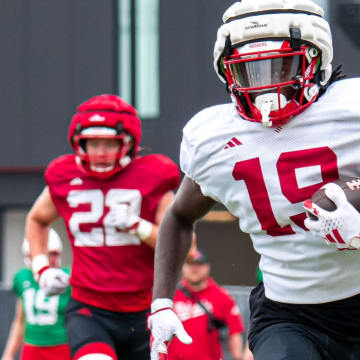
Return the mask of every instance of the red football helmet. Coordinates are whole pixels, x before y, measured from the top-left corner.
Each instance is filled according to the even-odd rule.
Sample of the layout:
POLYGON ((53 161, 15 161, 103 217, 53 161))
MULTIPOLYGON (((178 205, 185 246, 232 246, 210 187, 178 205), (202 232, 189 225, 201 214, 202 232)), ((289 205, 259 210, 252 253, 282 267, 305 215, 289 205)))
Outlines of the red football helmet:
POLYGON ((262 122, 265 126, 282 125, 301 112, 316 100, 319 89, 316 85, 314 76, 320 65, 320 52, 314 47, 303 44, 296 50, 292 48, 289 41, 261 41, 247 44, 234 49, 228 57, 223 59, 226 78, 237 109, 243 118, 251 121, 262 122))
POLYGON ((128 165, 138 152, 141 135, 141 122, 137 115, 136 110, 129 104, 116 95, 103 94, 92 98, 84 102, 78 106, 78 111, 73 117, 69 128, 68 139, 73 149, 75 150, 77 163, 82 170, 94 176, 101 178, 108 178, 128 165), (98 168, 90 164, 90 160, 85 148, 85 139, 95 139, 97 138, 114 139, 119 140, 121 145, 117 155, 115 165, 105 168, 98 168))

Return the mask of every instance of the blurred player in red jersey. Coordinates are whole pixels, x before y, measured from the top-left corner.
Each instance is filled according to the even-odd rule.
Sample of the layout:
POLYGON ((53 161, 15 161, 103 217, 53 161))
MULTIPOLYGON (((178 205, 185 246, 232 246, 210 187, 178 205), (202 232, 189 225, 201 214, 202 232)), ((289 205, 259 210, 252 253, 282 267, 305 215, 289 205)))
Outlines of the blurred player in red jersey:
POLYGON ((178 187, 180 179, 178 167, 166 156, 158 154, 138 156, 141 133, 141 123, 134 108, 115 95, 98 95, 81 104, 70 125, 68 139, 75 153, 59 157, 50 163, 45 173, 46 186, 29 213, 26 226, 26 235, 30 242, 33 271, 41 286, 53 293, 62 292, 69 282, 68 275, 58 269, 50 268, 46 253, 47 234, 50 224, 60 216, 64 219, 73 253, 73 262, 71 278, 72 296, 67 310, 66 323, 73 360, 106 360, 125 359, 138 360, 149 359, 149 333, 146 327, 146 314, 150 306, 153 281, 154 248, 161 218, 173 198, 173 190, 178 187))
POLYGON ((187 333, 192 337, 193 341, 190 345, 183 344, 175 337, 171 342, 168 349, 168 360, 219 360, 223 358, 221 343, 221 335, 228 327, 228 345, 233 360, 239 360, 243 359, 243 347, 242 334, 245 330, 238 306, 228 292, 217 284, 210 276, 210 271, 211 267, 207 257, 203 252, 197 251, 194 256, 186 261, 183 267, 183 277, 174 297, 174 310, 182 322, 187 333))

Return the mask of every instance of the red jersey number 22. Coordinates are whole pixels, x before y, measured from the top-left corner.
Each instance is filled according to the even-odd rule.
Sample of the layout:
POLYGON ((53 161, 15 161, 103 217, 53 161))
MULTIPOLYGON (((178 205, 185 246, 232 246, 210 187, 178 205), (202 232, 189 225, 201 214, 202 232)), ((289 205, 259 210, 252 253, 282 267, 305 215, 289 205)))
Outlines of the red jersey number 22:
POLYGON ((138 237, 127 233, 118 231, 115 227, 110 225, 107 221, 107 216, 113 211, 115 211, 114 206, 117 203, 125 203, 129 205, 133 214, 140 216, 142 196, 139 190, 133 189, 111 189, 105 194, 99 189, 93 189, 89 190, 74 190, 69 192, 67 199, 69 206, 75 208, 86 204, 90 210, 82 211, 75 211, 72 215, 69 221, 69 227, 74 239, 74 245, 91 247, 102 246, 112 246, 139 245, 141 241, 138 237), (105 214, 105 207, 109 208, 109 212, 105 214))

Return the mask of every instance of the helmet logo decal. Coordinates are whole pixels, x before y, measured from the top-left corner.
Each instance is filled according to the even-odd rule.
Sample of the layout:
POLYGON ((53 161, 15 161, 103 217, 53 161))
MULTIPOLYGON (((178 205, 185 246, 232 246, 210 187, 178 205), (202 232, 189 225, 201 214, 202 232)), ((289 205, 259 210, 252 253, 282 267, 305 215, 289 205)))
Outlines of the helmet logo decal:
POLYGON ((268 46, 268 43, 266 42, 257 42, 249 44, 249 49, 255 48, 266 47, 268 46))
POLYGON ((264 28, 268 27, 268 24, 266 23, 260 24, 259 22, 255 21, 251 21, 250 24, 252 25, 247 25, 245 26, 245 30, 255 29, 260 28, 264 28))
POLYGON ((101 122, 105 121, 105 117, 98 115, 100 114, 96 114, 92 116, 89 119, 90 122, 101 122))

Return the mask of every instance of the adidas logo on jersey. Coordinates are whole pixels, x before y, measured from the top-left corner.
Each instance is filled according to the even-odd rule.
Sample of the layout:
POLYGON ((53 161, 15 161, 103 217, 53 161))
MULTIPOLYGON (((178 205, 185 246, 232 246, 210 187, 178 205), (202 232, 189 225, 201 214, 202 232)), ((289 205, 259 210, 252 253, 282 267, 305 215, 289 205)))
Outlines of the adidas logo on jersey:
POLYGON ((243 144, 235 137, 234 137, 229 141, 228 141, 226 145, 225 144, 224 149, 229 149, 229 148, 241 145, 243 144))
POLYGON ((70 181, 70 185, 81 185, 83 184, 83 180, 81 178, 77 177, 78 178, 75 178, 70 181))
POLYGON ((93 122, 104 121, 105 121, 105 117, 98 115, 100 114, 96 114, 92 116, 89 119, 89 121, 93 122))

